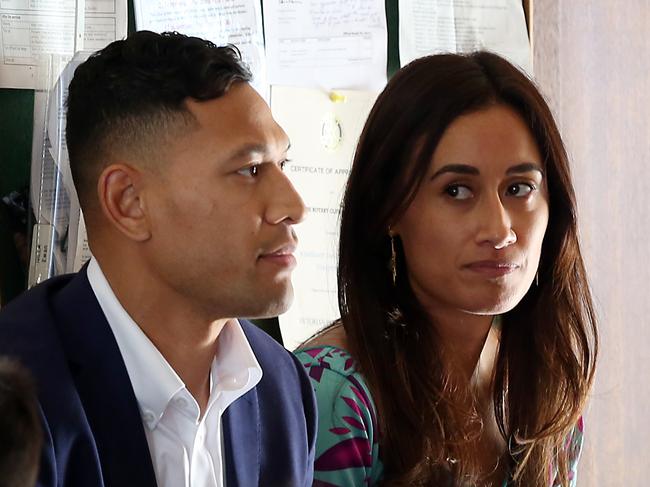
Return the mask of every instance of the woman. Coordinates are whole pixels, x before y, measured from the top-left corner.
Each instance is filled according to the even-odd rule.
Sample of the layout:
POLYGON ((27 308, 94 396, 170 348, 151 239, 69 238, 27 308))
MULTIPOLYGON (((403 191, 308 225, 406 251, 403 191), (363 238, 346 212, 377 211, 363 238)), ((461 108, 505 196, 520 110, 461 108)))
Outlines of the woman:
POLYGON ((566 152, 549 108, 533 84, 511 64, 494 54, 482 52, 466 55, 437 55, 416 60, 395 74, 375 104, 360 139, 343 202, 338 280, 341 319, 296 352, 308 370, 318 398, 320 417, 315 486, 380 485, 512 485, 527 486, 575 485, 575 470, 582 442, 581 414, 592 382, 597 351, 597 336, 593 308, 578 241, 574 195, 566 152))

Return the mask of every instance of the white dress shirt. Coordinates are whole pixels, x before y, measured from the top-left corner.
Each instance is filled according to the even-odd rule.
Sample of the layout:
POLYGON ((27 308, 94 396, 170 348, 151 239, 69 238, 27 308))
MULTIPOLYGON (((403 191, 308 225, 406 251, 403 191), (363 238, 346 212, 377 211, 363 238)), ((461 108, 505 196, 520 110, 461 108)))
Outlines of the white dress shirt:
POLYGON ((251 389, 261 380, 262 370, 238 321, 234 319, 227 322, 220 333, 218 340, 217 351, 211 367, 210 380, 210 398, 202 418, 198 404, 178 375, 119 302, 94 257, 88 266, 88 276, 90 283, 115 337, 126 367, 140 409, 158 486, 163 487, 220 487, 225 485, 221 417, 228 406, 251 389))

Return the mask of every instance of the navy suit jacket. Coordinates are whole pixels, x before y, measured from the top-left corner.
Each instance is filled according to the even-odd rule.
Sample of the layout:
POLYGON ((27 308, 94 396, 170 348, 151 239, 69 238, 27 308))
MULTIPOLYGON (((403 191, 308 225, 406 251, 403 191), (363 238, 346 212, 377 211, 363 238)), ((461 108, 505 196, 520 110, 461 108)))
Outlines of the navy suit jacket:
MULTIPOLYGON (((0 312, 0 354, 15 357, 30 369, 36 380, 44 430, 44 443, 38 487, 156 487, 155 476, 138 405, 121 355, 111 330, 91 288, 85 268, 77 274, 50 279, 19 297, 0 312)), ((306 487, 312 484, 315 439, 317 423, 315 402, 311 386, 300 362, 265 333, 246 321, 239 320, 263 371, 263 377, 257 386, 229 406, 223 416, 225 477, 227 486, 306 487)))

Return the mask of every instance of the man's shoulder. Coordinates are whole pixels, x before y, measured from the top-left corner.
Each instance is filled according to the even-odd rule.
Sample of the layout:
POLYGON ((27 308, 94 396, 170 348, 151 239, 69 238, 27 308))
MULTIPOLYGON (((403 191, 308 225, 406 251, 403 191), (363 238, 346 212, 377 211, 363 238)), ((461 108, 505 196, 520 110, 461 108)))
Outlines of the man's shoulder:
POLYGON ((0 310, 0 342, 5 342, 17 334, 23 336, 35 333, 40 333, 40 329, 46 324, 52 322, 51 305, 51 300, 59 291, 67 286, 74 276, 70 274, 49 279, 38 285, 26 291, 16 298, 5 307, 0 310))
POLYGON ((287 366, 294 367, 293 355, 264 331, 249 321, 244 319, 238 320, 255 355, 266 374, 267 370, 264 367, 266 363, 276 366, 283 364, 287 366))
POLYGON ((0 318, 5 319, 13 314, 26 310, 40 303, 44 303, 49 297, 67 285, 78 274, 67 274, 50 278, 27 290, 22 293, 0 310, 0 318))
POLYGON ((262 443, 274 446, 264 451, 265 458, 262 464, 275 466, 263 469, 265 477, 259 485, 290 485, 286 483, 281 484, 274 474, 283 469, 276 467, 288 458, 299 454, 294 463, 305 467, 298 473, 294 472, 297 480, 306 470, 308 481, 291 483, 291 485, 310 485, 314 458, 317 417, 316 402, 311 384, 303 366, 295 356, 257 326, 244 320, 239 320, 263 372, 262 379, 255 389, 258 403, 259 424, 264 425, 262 443))
MULTIPOLYGON (((77 303, 75 296, 81 294, 74 289, 81 283, 74 273, 49 279, 20 295, 0 311, 0 354, 12 357, 20 361, 36 375, 37 382, 44 377, 48 377, 64 369, 65 356, 60 327, 62 322, 69 322, 69 318, 61 318, 61 307, 75 308, 77 303), (72 295, 66 297, 67 301, 62 305, 61 297, 68 294, 72 295)), ((80 310, 70 309, 67 313, 74 315, 84 315, 80 310)))
POLYGON ((286 390, 302 390, 309 381, 303 367, 295 356, 265 332, 252 323, 245 320, 239 320, 240 324, 259 363, 263 373, 261 384, 262 388, 271 390, 280 386, 286 390))

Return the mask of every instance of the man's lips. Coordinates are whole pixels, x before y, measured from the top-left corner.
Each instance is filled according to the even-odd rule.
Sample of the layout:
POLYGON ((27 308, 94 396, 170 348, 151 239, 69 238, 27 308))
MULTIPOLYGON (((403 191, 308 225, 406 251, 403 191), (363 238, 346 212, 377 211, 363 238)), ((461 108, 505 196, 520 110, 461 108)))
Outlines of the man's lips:
POLYGON ((472 271, 486 276, 487 277, 500 277, 512 273, 520 268, 520 265, 516 263, 508 261, 486 260, 469 263, 464 267, 472 271))
POLYGON ((261 261, 271 263, 283 267, 293 268, 296 264, 296 260, 293 254, 296 249, 296 244, 292 243, 288 243, 281 246, 272 251, 260 254, 258 259, 261 261))

